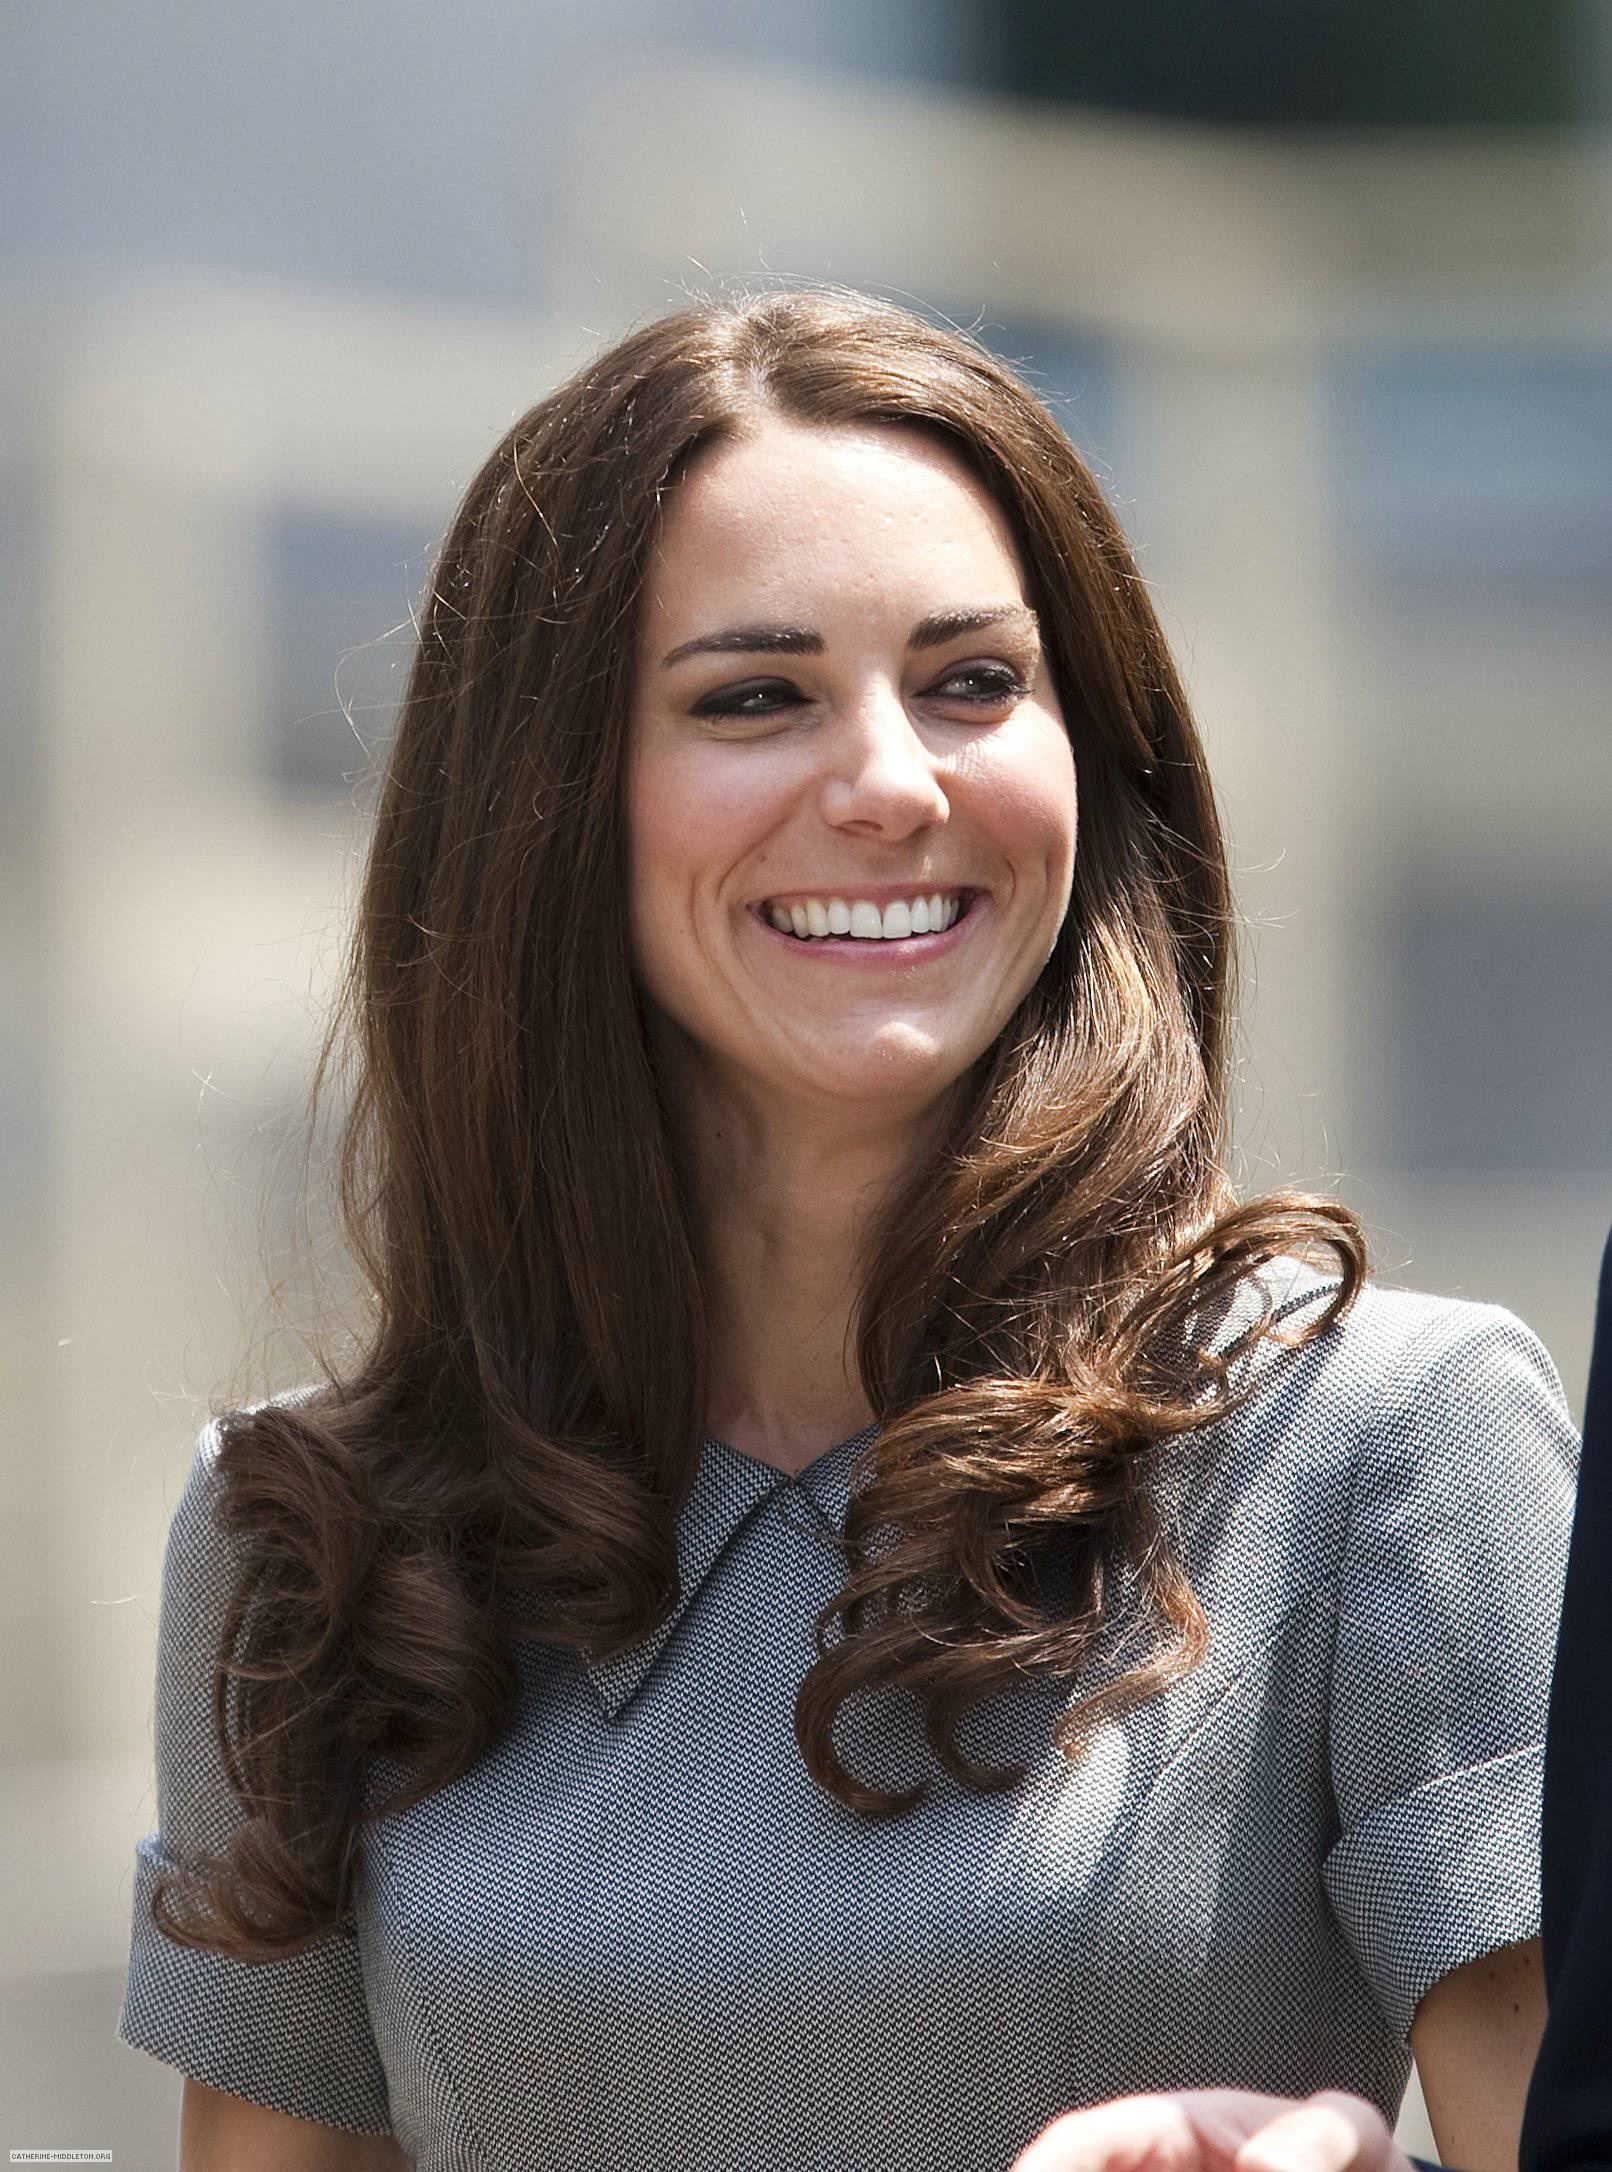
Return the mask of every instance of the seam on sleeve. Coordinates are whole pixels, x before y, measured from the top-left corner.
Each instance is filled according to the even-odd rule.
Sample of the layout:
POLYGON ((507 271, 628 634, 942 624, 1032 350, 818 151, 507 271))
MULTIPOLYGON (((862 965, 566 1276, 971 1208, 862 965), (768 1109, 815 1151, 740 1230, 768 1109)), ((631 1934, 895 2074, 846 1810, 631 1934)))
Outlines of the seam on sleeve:
POLYGON ((1365 1910, 1373 1923, 1394 1933, 1387 1945, 1361 1956, 1363 1970, 1391 2027, 1406 2040, 1417 2004, 1437 1980, 1481 1954, 1538 1935, 1539 1885, 1531 1867, 1537 1859, 1541 1744, 1535 1743, 1444 1775, 1374 1809, 1337 1842, 1325 1861, 1322 1878, 1335 1914, 1365 1910), (1409 1833, 1423 1866, 1425 1887, 1440 1894, 1443 1904, 1431 1917, 1407 1913, 1393 1892, 1378 1882, 1384 1851, 1400 1852, 1409 1833), (1485 1821, 1507 1841, 1493 1858, 1475 1866, 1465 1843, 1473 1796, 1483 1798, 1485 1821))
POLYGON ((1384 1798, 1350 1829, 1351 1835, 1367 1832, 1378 1819, 1453 1785, 1474 1780, 1486 1772, 1523 1760, 1541 1756, 1545 1747, 1543 1738, 1536 1738, 1481 1759, 1435 1774, 1394 1796, 1384 1798))
POLYGON ((167 1939, 150 1912, 151 1884, 159 1872, 183 1866, 155 1833, 137 1843, 130 1952, 117 2033, 121 2040, 211 2085, 283 2113, 356 2133, 392 2133, 388 2082, 362 1979, 360 1958, 350 1941, 333 1932, 279 1962, 247 1963, 208 1947, 196 1948, 167 1939), (317 2070, 299 2061, 307 2042, 317 2042, 323 2059, 317 2070))

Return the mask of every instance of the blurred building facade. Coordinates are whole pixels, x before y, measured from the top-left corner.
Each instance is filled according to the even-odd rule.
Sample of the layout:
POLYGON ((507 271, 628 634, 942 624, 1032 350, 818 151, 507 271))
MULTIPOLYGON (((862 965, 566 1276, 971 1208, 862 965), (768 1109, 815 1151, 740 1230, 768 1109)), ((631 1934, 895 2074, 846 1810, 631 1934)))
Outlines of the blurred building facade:
MULTIPOLYGON (((1612 660, 1612 169, 1601 9, 1511 10, 1506 64, 1424 81, 1454 110, 1411 109, 1411 64, 1341 85, 1316 12, 1307 94, 1224 64, 1189 95, 1146 77, 1116 15, 1082 10, 1083 47, 1056 32, 1073 11, 976 7, 786 10, 616 8, 586 35, 561 11, 486 5, 423 66, 393 11, 148 11, 139 52, 100 3, 29 24, 38 81, 77 80, 74 130, 45 96, 11 140, 31 238, 5 265, 12 296, 0 430, 9 690, 0 762, 4 913, 3 1340, 14 1425, 0 1525, 12 1681, 6 1859, 35 1865, 11 1904, 6 1975, 29 1982, 38 2015, 116 2013, 133 1839, 150 1825, 150 1687, 160 1546, 198 1426, 223 1390, 309 1377, 294 1331, 320 1304, 295 1183, 303 1096, 364 840, 364 779, 407 668, 410 607, 456 495, 507 421, 627 323, 727 279, 836 277, 972 327, 1022 368, 1102 474, 1153 587, 1211 743, 1248 927, 1236 1136, 1243 1181, 1337 1189, 1366 1217, 1386 1278, 1510 1303, 1546 1338, 1578 1403, 1594 1264, 1612 1207, 1612 743, 1604 697, 1612 660), (174 147, 202 117, 236 152, 222 197, 174 147), (114 153, 144 92, 148 173, 117 189, 114 153), (264 1266, 284 1275, 282 1325, 266 1312, 264 1266)), ((128 2108, 133 2057, 94 2112, 148 2150, 161 2089, 128 2108)), ((1160 10, 1151 49, 1173 83, 1191 32, 1188 10, 1160 10)))

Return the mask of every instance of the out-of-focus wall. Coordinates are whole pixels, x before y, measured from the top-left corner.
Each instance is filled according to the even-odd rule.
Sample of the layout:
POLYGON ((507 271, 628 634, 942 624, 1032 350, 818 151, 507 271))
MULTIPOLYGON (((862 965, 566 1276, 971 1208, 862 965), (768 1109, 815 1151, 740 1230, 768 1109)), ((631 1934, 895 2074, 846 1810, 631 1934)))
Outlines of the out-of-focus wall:
MULTIPOLYGON (((1594 1262, 1612 1207, 1612 743, 1603 700, 1612 658, 1612 152, 1595 135, 1241 135, 983 95, 968 88, 972 13, 888 10, 860 61, 851 14, 820 50, 793 50, 780 8, 763 39, 713 8, 669 51, 586 45, 555 15, 487 7, 480 59, 454 44, 442 105, 464 132, 463 199, 374 218, 376 279, 359 281, 320 230, 320 194, 399 191, 431 102, 370 9, 319 19, 341 62, 315 99, 272 16, 155 9, 148 89, 178 124, 196 79, 228 101, 248 169, 292 191, 295 215, 220 234, 218 206, 162 195, 185 246, 141 249, 108 200, 104 256, 49 198, 40 129, 36 255, 13 260, 0 427, 8 712, 0 742, 5 1244, 0 1328, 14 1444, 0 1476, 7 1651, 5 1979, 16 1989, 0 2095, 34 2122, 7 2141, 116 2143, 119 2163, 168 2162, 173 2077, 112 2045, 135 1838, 151 1824, 149 1702, 161 1538, 214 1396, 307 1377, 305 1352, 265 1308, 265 1270, 282 1273, 291 1328, 318 1306, 294 1183, 300 1106, 363 844, 365 745, 382 742, 407 657, 409 605, 458 490, 508 419, 627 322, 728 277, 840 277, 968 323, 1023 366, 1109 482, 1196 694, 1221 786, 1249 930, 1238 1132, 1244 1180, 1338 1188, 1368 1219, 1387 1278, 1506 1301, 1542 1332, 1579 1401, 1594 1262), (327 139, 371 61, 399 100, 369 171, 327 139), (318 187, 272 126, 278 98, 301 114, 318 187), (896 17, 916 43, 903 81, 896 17), (243 92, 243 53, 269 72, 243 92)), ((69 66, 72 10, 57 12, 44 62, 69 66)))

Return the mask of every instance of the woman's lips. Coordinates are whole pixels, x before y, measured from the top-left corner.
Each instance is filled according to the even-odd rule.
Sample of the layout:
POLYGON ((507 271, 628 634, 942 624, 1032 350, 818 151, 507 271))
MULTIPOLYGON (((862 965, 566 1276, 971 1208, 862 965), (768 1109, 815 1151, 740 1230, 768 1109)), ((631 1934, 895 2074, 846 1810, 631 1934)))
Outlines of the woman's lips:
POLYGON ((949 928, 934 933, 896 938, 816 937, 801 938, 778 930, 760 906, 748 910, 765 936, 803 957, 829 961, 856 969, 885 964, 916 964, 945 955, 955 949, 989 905, 988 893, 977 891, 968 895, 958 916, 949 928))

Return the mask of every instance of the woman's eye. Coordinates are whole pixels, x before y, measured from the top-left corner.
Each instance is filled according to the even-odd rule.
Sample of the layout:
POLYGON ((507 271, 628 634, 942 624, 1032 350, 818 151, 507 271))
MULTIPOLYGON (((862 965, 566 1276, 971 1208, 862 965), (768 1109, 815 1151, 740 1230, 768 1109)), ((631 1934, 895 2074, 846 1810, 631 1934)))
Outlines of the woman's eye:
POLYGON ((743 718, 765 717, 779 707, 799 698, 794 688, 785 681, 771 680, 725 690, 707 697, 696 705, 693 713, 699 717, 724 716, 743 718))
POLYGON ((942 681, 935 691, 942 694, 963 682, 972 682, 973 690, 945 696, 984 706, 996 706, 1008 700, 1023 697, 1029 690, 1020 675, 1008 667, 999 665, 974 665, 961 668, 942 681))

